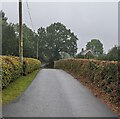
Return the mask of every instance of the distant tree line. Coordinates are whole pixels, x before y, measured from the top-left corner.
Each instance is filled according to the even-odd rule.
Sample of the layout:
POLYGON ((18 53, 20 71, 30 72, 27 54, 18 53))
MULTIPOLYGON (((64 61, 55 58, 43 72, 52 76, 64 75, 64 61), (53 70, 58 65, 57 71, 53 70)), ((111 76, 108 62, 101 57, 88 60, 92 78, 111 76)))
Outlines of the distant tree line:
POLYGON ((116 61, 120 61, 120 46, 116 46, 116 45, 112 48, 109 50, 107 54, 105 54, 103 49, 103 45, 100 40, 96 39, 92 39, 91 41, 86 44, 86 49, 84 50, 89 50, 90 49, 93 53, 95 55, 88 55, 90 56, 86 55, 81 55, 81 53, 77 54, 76 57, 79 58, 87 58, 92 59, 90 58, 94 59, 103 60, 116 61))
MULTIPOLYGON (((76 57, 79 58, 92 58, 101 60, 120 61, 120 47, 116 46, 115 46, 106 54, 105 54, 103 49, 103 45, 100 40, 96 39, 92 39, 91 41, 86 44, 86 49, 84 50, 89 50, 90 48, 95 55, 96 56, 87 56, 87 57, 80 54, 76 55, 77 51, 77 42, 78 38, 77 37, 71 30, 66 28, 66 26, 61 23, 57 22, 58 23, 54 23, 49 26, 45 28, 41 27, 35 32, 29 28, 26 24, 23 24, 23 45, 24 57, 28 57, 37 58, 37 42, 38 44, 38 59, 44 62, 52 62, 59 59, 64 58, 76 57)), ((19 56, 19 25, 17 24, 8 23, 8 19, 3 11, 0 11, 0 24, 2 27, 2 55, 10 55, 19 56)))
MULTIPOLYGON (((29 57, 36 58, 37 56, 37 42, 38 44, 38 57, 41 61, 46 62, 57 60, 61 58, 61 54, 67 54, 66 57, 69 53, 69 56, 74 57, 77 51, 77 42, 78 38, 77 37, 71 30, 66 28, 66 26, 61 23, 57 22, 59 23, 54 23, 49 26, 45 28, 40 27, 37 31, 37 33, 36 33, 29 28, 26 24, 23 24, 23 45, 24 57, 29 57)), ((7 19, 8 19, 3 11, 0 11, 1 16, 0 22, 2 26, 2 55, 10 55, 19 56, 19 25, 17 24, 8 23, 7 19)))

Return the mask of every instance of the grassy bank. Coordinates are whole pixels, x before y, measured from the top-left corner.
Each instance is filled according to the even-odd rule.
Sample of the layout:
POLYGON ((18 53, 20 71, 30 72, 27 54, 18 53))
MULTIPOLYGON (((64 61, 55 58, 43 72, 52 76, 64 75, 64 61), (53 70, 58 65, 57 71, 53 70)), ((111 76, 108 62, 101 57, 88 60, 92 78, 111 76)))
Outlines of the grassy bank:
POLYGON ((40 70, 37 70, 33 72, 32 73, 27 75, 28 76, 23 76, 19 78, 13 82, 9 84, 9 86, 4 89, 3 88, 2 95, 2 104, 6 104, 14 100, 19 96, 20 96, 21 93, 25 91, 34 79, 39 71, 40 70))

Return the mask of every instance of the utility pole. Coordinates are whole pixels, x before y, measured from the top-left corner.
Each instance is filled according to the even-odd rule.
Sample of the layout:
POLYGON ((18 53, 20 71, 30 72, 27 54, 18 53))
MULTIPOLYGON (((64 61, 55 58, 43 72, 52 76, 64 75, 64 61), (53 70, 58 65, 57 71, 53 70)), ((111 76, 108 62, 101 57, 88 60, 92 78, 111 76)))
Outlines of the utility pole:
POLYGON ((23 65, 23 44, 22 31, 22 0, 19 0, 19 55, 20 61, 23 65))
POLYGON ((38 58, 38 38, 37 40, 37 60, 38 58))
POLYGON ((38 57, 39 53, 38 54, 39 51, 38 44, 39 40, 38 42, 38 36, 35 32, 35 29, 34 31, 34 35, 36 39, 36 56, 37 60, 39 56, 38 57))

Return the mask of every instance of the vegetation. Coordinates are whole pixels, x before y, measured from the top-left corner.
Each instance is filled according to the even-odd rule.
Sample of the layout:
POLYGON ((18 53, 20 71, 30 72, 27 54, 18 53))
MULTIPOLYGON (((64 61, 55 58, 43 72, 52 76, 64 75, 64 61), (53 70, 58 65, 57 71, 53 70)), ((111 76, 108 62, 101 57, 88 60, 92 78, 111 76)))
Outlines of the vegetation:
MULTIPOLYGON (((24 57, 28 57, 35 58, 37 57, 37 42, 38 44, 38 50, 39 60, 44 61, 42 62, 53 61, 61 58, 60 52, 64 52, 69 54, 70 56, 74 56, 77 51, 77 40, 78 40, 77 36, 75 36, 73 32, 70 31, 70 29, 67 29, 66 26, 60 23, 55 23, 53 24, 52 24, 46 28, 42 28, 42 27, 37 30, 38 32, 36 33, 30 29, 27 25, 23 24, 23 45, 24 57)), ((2 54, 4 55, 8 55, 19 56, 19 52, 18 54, 19 48, 19 44, 18 40, 19 28, 18 24, 12 24, 7 22, 7 19, 4 12, 1 11, 0 14, 2 14, 2 22, 1 22, 3 27, 2 30, 3 35, 3 39, 2 44, 3 42, 2 50, 2 54)))
POLYGON ((107 54, 103 54, 98 57, 95 58, 99 60, 113 61, 120 61, 120 47, 119 46, 115 46, 113 47, 109 50, 107 54))
POLYGON ((120 105, 120 101, 119 103, 120 97, 120 91, 118 87, 119 80, 120 74, 120 72, 118 70, 118 62, 104 61, 93 60, 81 59, 68 59, 64 60, 60 60, 55 62, 55 68, 59 68, 73 73, 76 74, 74 75, 79 77, 81 76, 88 79, 93 85, 98 87, 103 91, 110 96, 109 100, 113 103, 118 104, 120 105))
POLYGON ((77 51, 77 41, 78 39, 76 35, 69 29, 63 24, 58 22, 54 23, 49 26, 45 28, 40 27, 37 31, 37 33, 36 33, 32 30, 25 24, 23 24, 23 43, 24 43, 23 47, 24 55, 23 53, 24 58, 23 67, 21 64, 18 57, 15 56, 19 56, 19 41, 18 43, 19 28, 18 24, 14 24, 8 23, 7 18, 5 15, 5 13, 1 11, 0 15, 2 15, 2 19, 0 19, 0 25, 2 25, 2 54, 7 56, 0 57, 0 61, 2 62, 2 88, 4 88, 3 92, 3 103, 7 103, 11 101, 21 94, 28 86, 32 81, 36 75, 38 71, 34 71, 40 68, 41 62, 39 61, 46 62, 53 62, 49 65, 54 65, 53 61, 57 61, 55 63, 55 68, 60 68, 73 73, 77 76, 79 77, 81 76, 89 80, 92 85, 96 86, 110 96, 109 100, 113 103, 118 104, 120 105, 120 101, 119 103, 120 97, 120 90, 118 87, 120 77, 120 73, 119 71, 120 67, 120 63, 116 61, 120 61, 120 48, 116 46, 111 49, 107 54, 104 54, 103 45, 99 39, 93 39, 89 42, 86 45, 86 50, 87 50, 91 49, 95 56, 84 56, 80 54, 79 54, 75 57, 80 58, 86 58, 84 59, 74 59, 58 60, 60 59, 73 57, 74 58, 77 51), (87 58, 103 60, 111 60, 109 61, 87 60, 87 58), (32 59, 37 57, 37 43, 38 45, 38 56, 39 60, 34 59, 32 59), (27 76, 22 76, 23 74, 25 75, 30 74, 27 76))
MULTIPOLYGON (((54 23, 49 26, 45 28, 40 27, 37 31, 37 33, 36 33, 29 28, 26 24, 23 24, 23 40, 24 44, 23 47, 24 53, 24 57, 28 57, 35 58, 37 57, 37 42, 38 44, 38 56, 40 61, 45 62, 49 62, 63 58, 64 57, 60 55, 63 54, 67 54, 67 58, 69 55, 69 57, 86 58, 104 60, 112 60, 116 61, 120 59, 118 48, 117 46, 113 47, 109 52, 108 54, 104 54, 103 45, 99 39, 93 39, 86 44, 86 50, 91 49, 96 56, 92 57, 81 56, 79 53, 76 57, 77 47, 77 42, 78 38, 77 37, 71 30, 66 28, 66 26, 58 22, 59 23, 54 23)), ((2 19, 0 19, 0 23, 2 26, 2 50, 2 54, 4 55, 8 55, 19 56, 19 44, 18 39, 19 29, 18 24, 12 24, 7 22, 7 17, 6 17, 4 12, 2 11, 0 11, 1 16, 2 14, 2 19)), ((65 55, 64 59, 66 57, 65 55)))
POLYGON ((92 39, 91 41, 87 43, 86 47, 86 51, 87 50, 91 49, 92 50, 94 54, 98 56, 103 54, 103 44, 99 41, 101 40, 96 39, 92 39))
POLYGON ((93 50, 91 51, 95 54, 90 56, 88 55, 81 55, 81 53, 80 53, 75 56, 77 58, 92 59, 102 60, 113 61, 120 61, 120 46, 115 46, 109 50, 109 52, 107 54, 103 53, 103 45, 99 40, 93 39, 91 41, 87 43, 86 48, 86 50, 90 50, 88 49, 93 50))
MULTIPOLYGON (((24 57, 28 57, 35 58, 37 57, 37 34, 34 32, 28 27, 26 26, 28 25, 23 24, 23 49, 24 53, 23 51, 24 55, 23 53, 24 57)), ((19 27, 19 25, 18 24, 14 24, 13 26, 16 34, 17 40, 18 41, 19 27)))
POLYGON ((3 38, 2 43, 2 54, 5 55, 16 55, 14 56, 18 55, 19 50, 18 49, 19 46, 18 45, 17 39, 14 29, 13 24, 9 23, 11 24, 8 24, 7 19, 5 16, 5 13, 4 12, 0 12, 1 15, 2 13, 2 19, 0 23, 0 24, 2 27, 2 40, 3 38))
POLYGON ((56 23, 52 24, 45 29, 46 28, 42 28, 38 29, 38 35, 39 43, 42 45, 39 45, 39 50, 40 48, 39 52, 40 50, 42 55, 43 54, 48 57, 48 60, 51 61, 57 60, 61 58, 60 52, 64 52, 70 54, 68 55, 74 56, 77 51, 77 42, 78 38, 74 35, 75 34, 71 32, 70 29, 67 29, 66 26, 60 23, 56 23), (45 50, 42 50, 43 49, 45 50))
POLYGON ((91 54, 82 55, 81 52, 85 52, 84 51, 83 47, 82 50, 78 55, 77 53, 76 58, 80 58, 89 59, 98 59, 103 60, 106 58, 104 57, 105 55, 103 52, 103 45, 100 40, 96 39, 93 39, 86 44, 86 48, 85 51, 89 50, 93 53, 91 54))
POLYGON ((117 61, 120 61, 120 53, 119 55, 120 51, 120 47, 114 46, 108 53, 106 56, 106 59, 110 61, 115 61, 113 60, 117 61))
POLYGON ((32 72, 40 68, 40 63, 41 65, 40 61, 36 60, 37 59, 28 58, 24 58, 23 68, 18 57, 10 56, 1 56, 0 59, 2 62, 2 88, 3 88, 10 84, 10 82, 12 82, 16 79, 24 74, 24 75, 28 75, 27 74, 32 72))
POLYGON ((23 67, 23 71, 24 75, 26 75, 40 68, 41 62, 39 60, 31 58, 24 58, 23 65, 24 63, 23 67))
POLYGON ((24 92, 31 83, 37 74, 39 70, 37 70, 35 71, 30 74, 26 76, 23 76, 17 79, 13 82, 9 84, 9 86, 5 88, 2 92, 2 103, 4 104, 9 103, 9 102, 14 100, 18 97, 21 96, 19 95, 23 93, 21 92, 24 92))
POLYGON ((6 87, 11 81, 13 81, 22 75, 22 66, 18 58, 11 57, 5 56, 1 57, 0 57, 2 61, 2 87, 6 87))

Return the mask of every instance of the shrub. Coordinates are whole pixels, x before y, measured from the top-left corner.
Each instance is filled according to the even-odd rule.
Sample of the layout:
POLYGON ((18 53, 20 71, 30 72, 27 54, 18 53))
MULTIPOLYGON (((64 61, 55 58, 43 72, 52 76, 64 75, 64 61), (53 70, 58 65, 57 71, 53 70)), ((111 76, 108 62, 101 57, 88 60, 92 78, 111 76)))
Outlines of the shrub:
POLYGON ((29 73, 30 73, 35 70, 39 68, 40 68, 40 61, 36 60, 37 59, 28 58, 24 58, 24 62, 26 63, 24 63, 22 68, 22 64, 20 62, 19 57, 9 56, 1 56, 0 59, 2 62, 2 83, 1 81, 2 85, 2 88, 6 87, 9 83, 13 81, 24 74, 27 75, 29 73))
POLYGON ((18 58, 16 57, 3 56, 2 59, 2 86, 4 87, 8 85, 11 81, 15 81, 13 80, 21 76, 22 72, 22 66, 18 58))
POLYGON ((62 60, 56 61, 54 67, 59 69, 59 68, 64 70, 69 71, 73 73, 77 76, 81 76, 88 79, 89 80, 96 86, 98 87, 105 92, 111 96, 110 101, 116 103, 120 103, 119 101, 120 99, 120 90, 118 86, 118 83, 120 83, 120 73, 118 69, 118 64, 120 65, 117 61, 106 61, 92 60, 84 59, 66 59, 62 60))
POLYGON ((24 60, 23 65, 24 63, 23 68, 24 75, 26 75, 34 71, 35 70, 39 69, 41 65, 40 61, 36 59, 30 58, 24 58, 24 60))

